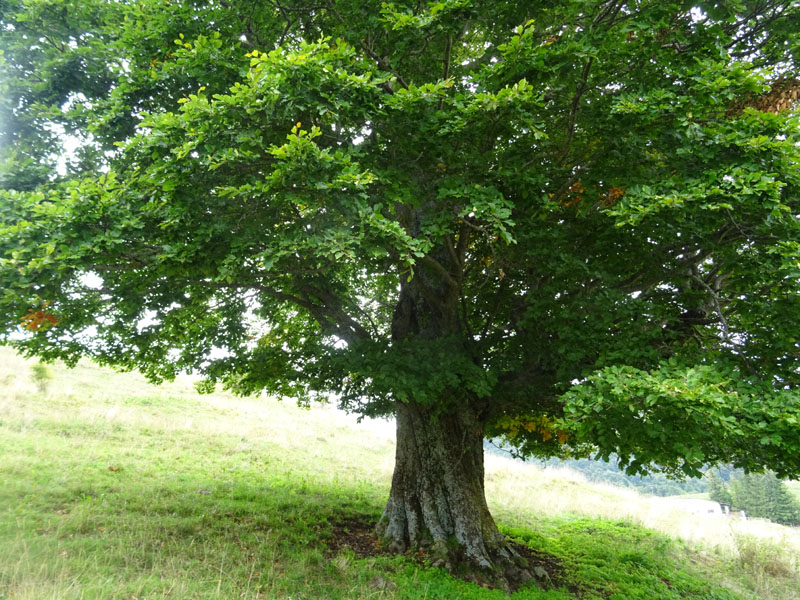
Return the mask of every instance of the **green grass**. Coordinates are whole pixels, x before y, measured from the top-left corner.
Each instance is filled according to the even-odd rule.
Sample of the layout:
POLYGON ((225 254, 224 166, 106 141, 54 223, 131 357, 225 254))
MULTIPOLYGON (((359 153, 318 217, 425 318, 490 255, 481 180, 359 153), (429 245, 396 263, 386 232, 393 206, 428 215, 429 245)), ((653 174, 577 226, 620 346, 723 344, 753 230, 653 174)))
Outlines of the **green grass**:
MULTIPOLYGON (((469 584, 404 557, 357 558, 350 550, 331 555, 325 543, 333 534, 333 523, 345 518, 377 519, 385 501, 393 463, 393 440, 323 406, 309 410, 267 399, 240 399, 221 394, 198 397, 188 379, 161 387, 148 386, 137 374, 114 374, 85 363, 70 372, 54 364, 47 378, 36 365, 0 347, 0 599, 363 599, 501 599, 508 595, 469 584)), ((512 596, 520 600, 623 599, 790 600, 800 598, 800 580, 794 548, 800 546, 798 531, 764 524, 708 524, 672 513, 654 499, 606 486, 592 486, 576 477, 488 456, 487 487, 490 505, 506 535, 563 561, 563 589, 523 589, 512 596)))

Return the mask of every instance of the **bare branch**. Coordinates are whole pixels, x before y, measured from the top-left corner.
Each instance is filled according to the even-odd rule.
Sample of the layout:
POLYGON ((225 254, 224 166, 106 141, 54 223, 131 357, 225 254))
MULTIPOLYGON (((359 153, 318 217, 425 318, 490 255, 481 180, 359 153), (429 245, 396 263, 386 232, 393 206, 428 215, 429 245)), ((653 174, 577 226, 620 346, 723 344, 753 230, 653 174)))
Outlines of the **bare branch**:
POLYGON ((722 328, 723 328, 724 338, 726 342, 730 342, 730 330, 726 319, 722 310, 721 302, 717 291, 707 284, 702 278, 695 274, 692 274, 692 280, 700 284, 711 296, 716 312, 719 317, 722 328))
POLYGON ((588 78, 592 66, 594 62, 594 57, 590 57, 582 71, 580 80, 573 98, 567 125, 567 136, 564 149, 561 155, 557 160, 557 164, 561 164, 568 155, 574 137, 577 115, 580 105, 580 101, 587 88, 588 78))
MULTIPOLYGON (((443 62, 443 68, 442 79, 445 80, 449 77, 451 54, 453 40, 452 36, 448 36, 445 47, 445 50, 443 62)), ((438 104, 438 110, 442 109, 444 102, 444 97, 440 97, 438 104)))

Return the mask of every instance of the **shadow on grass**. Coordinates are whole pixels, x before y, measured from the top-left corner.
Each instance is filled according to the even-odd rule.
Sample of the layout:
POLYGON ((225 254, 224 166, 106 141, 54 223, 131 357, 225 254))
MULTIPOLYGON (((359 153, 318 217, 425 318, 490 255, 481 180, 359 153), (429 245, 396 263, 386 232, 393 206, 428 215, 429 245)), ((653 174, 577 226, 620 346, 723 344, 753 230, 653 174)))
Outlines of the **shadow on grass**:
MULTIPOLYGON (((223 481, 196 476, 172 481, 138 483, 134 477, 112 489, 95 486, 52 515, 43 506, 16 530, 16 547, 25 546, 28 560, 20 560, 12 577, 4 567, 4 585, 18 588, 35 570, 31 563, 52 565, 48 577, 68 581, 82 598, 365 598, 507 598, 506 594, 456 579, 444 571, 429 567, 426 554, 390 555, 382 550, 372 531, 383 504, 380 493, 362 486, 314 484, 305 474, 284 475, 268 481, 246 484, 234 478, 223 481), (45 527, 31 528, 35 523, 47 523, 45 527)), ((527 556, 551 574, 556 590, 522 589, 513 598, 536 600, 657 598, 662 599, 739 600, 738 596, 686 572, 669 539, 627 522, 610 522, 584 518, 543 520, 538 530, 504 529, 504 534, 525 548, 527 556)))

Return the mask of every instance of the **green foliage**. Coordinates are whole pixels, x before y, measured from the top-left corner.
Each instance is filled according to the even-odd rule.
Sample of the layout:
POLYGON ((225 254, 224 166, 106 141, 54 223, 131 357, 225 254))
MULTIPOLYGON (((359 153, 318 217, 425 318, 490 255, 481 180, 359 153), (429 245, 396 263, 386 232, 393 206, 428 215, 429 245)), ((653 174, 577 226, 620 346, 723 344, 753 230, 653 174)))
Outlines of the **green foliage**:
POLYGON ((661 469, 698 477, 707 463, 724 463, 731 446, 744 447, 748 439, 757 442, 744 454, 735 456, 731 462, 734 466, 755 470, 762 464, 770 464, 775 453, 788 452, 787 461, 775 469, 784 474, 797 472, 800 464, 790 464, 800 458, 800 447, 796 446, 791 432, 797 427, 797 412, 800 402, 795 394, 754 386, 738 373, 708 366, 684 367, 672 361, 649 373, 628 367, 608 367, 566 393, 565 426, 573 422, 581 437, 597 436, 606 450, 601 456, 616 452, 627 471, 633 473, 641 471, 644 464, 672 453, 679 461, 662 461, 661 469), (624 428, 625 438, 610 437, 614 427, 624 428))
POLYGON ((32 379, 40 393, 45 394, 49 387, 53 377, 52 373, 46 364, 40 362, 31 365, 30 370, 31 379, 32 379))
POLYGON ((545 456, 617 455, 628 471, 697 475, 707 464, 725 462, 750 470, 774 469, 780 476, 800 475, 800 341, 800 124, 794 99, 779 105, 766 102, 798 77, 798 7, 781 2, 479 2, 458 0, 424 3, 332 0, 312 10, 302 2, 81 2, 4 2, 0 27, 0 339, 34 355, 75 363, 81 355, 143 373, 156 382, 187 370, 241 393, 273 392, 306 401, 336 395, 343 407, 367 415, 389 415, 397 402, 418 402, 442 411, 473 410, 489 436, 503 436, 525 454, 545 456))

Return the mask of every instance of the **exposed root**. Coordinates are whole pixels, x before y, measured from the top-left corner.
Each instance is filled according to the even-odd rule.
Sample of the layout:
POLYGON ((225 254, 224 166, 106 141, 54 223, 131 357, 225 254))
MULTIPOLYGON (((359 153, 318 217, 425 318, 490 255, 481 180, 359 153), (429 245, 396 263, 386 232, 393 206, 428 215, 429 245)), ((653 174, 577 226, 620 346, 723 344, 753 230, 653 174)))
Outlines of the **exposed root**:
POLYGON ((498 531, 485 500, 482 427, 477 415, 465 409, 449 415, 430 415, 424 407, 409 403, 397 406, 397 443, 395 467, 389 498, 375 532, 385 549, 393 553, 406 553, 409 549, 426 554, 430 565, 442 568, 459 577, 486 587, 498 588, 510 592, 533 580, 541 587, 548 587, 552 581, 546 569, 533 567, 498 531))
POLYGON ((432 562, 432 566, 438 566, 445 569, 455 576, 487 588, 500 589, 509 593, 513 593, 523 586, 532 583, 541 588, 553 588, 553 579, 545 568, 539 564, 532 564, 523 554, 516 545, 504 542, 494 548, 490 554, 492 563, 489 568, 474 563, 466 556, 462 547, 456 546, 447 549, 447 554, 432 562))
POLYGON ((368 516, 344 518, 333 524, 333 535, 328 541, 329 555, 335 555, 345 549, 362 558, 384 555, 402 554, 424 566, 443 568, 456 577, 483 587, 513 592, 525 585, 535 585, 541 588, 562 587, 573 589, 566 577, 562 561, 556 557, 507 540, 503 544, 507 557, 511 562, 487 570, 474 565, 465 560, 464 552, 456 546, 432 543, 418 548, 407 548, 403 543, 393 544, 376 535, 375 528, 368 516))
POLYGON ((386 537, 386 523, 384 519, 376 528, 376 534, 381 541, 380 545, 389 554, 404 554, 425 558, 425 563, 432 567, 445 569, 454 576, 486 588, 503 590, 511 594, 526 584, 532 584, 545 589, 553 587, 562 574, 561 560, 542 553, 538 553, 524 546, 499 538, 489 547, 484 543, 477 544, 481 550, 471 552, 467 546, 452 538, 447 541, 439 539, 417 546, 411 546, 403 541, 386 537), (480 556, 480 561, 473 560, 476 555, 480 556))

